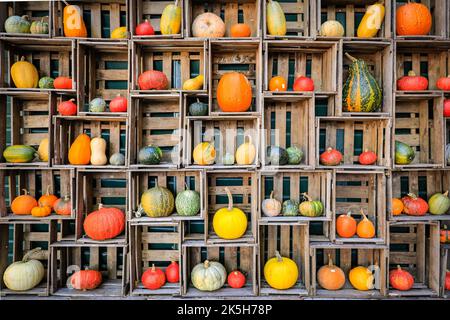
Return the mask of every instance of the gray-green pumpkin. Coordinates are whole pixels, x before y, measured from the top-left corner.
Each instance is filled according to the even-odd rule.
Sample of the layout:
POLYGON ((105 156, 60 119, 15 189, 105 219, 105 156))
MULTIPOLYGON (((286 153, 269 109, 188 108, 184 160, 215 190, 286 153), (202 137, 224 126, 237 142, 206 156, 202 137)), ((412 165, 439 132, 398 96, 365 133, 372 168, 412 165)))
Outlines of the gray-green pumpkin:
POLYGON ((222 161, 224 165, 233 165, 235 162, 235 158, 233 154, 229 153, 225 153, 225 155, 223 157, 222 161))
POLYGON ((162 158, 163 154, 161 150, 158 146, 152 145, 142 147, 139 151, 138 156, 138 163, 146 165, 155 165, 159 164, 162 158))
POLYGON ((49 30, 49 27, 48 22, 44 21, 44 18, 48 18, 43 16, 41 20, 34 21, 31 23, 30 32, 33 34, 48 34, 49 30))
POLYGON ((437 215, 442 215, 447 213, 447 212, 450 208, 450 200, 448 196, 449 192, 447 191, 444 193, 436 193, 431 196, 428 201, 429 208, 429 212, 432 214, 437 215))
POLYGON ((297 216, 299 213, 299 204, 297 201, 293 200, 287 200, 283 202, 282 209, 282 215, 285 216, 297 216))
POLYGON ((288 148, 287 147, 286 151, 288 155, 288 164, 292 165, 296 165, 300 164, 303 158, 304 154, 302 150, 298 147, 296 146, 292 146, 288 148))
POLYGON ((175 202, 176 212, 181 216, 194 216, 198 214, 200 210, 200 195, 197 191, 191 190, 185 190, 177 194, 175 202))
POLYGON ((109 162, 110 164, 114 166, 121 166, 125 164, 125 156, 123 154, 119 153, 115 153, 110 157, 109 162))
POLYGON ((192 116, 206 116, 208 113, 208 104, 206 103, 201 102, 198 98, 197 101, 189 105, 189 114, 192 116))
POLYGON ((106 103, 104 99, 100 98, 94 98, 89 104, 89 111, 92 112, 105 112, 106 110, 106 103))
POLYGON ((270 146, 268 147, 267 148, 267 163, 273 165, 284 165, 288 164, 288 161, 289 157, 287 151, 283 148, 276 146, 270 146))
POLYGON ((54 89, 54 79, 50 77, 43 77, 38 81, 39 88, 44 89, 54 89))
POLYGON ((174 199, 173 195, 171 191, 164 187, 157 186, 147 190, 142 194, 141 198, 141 202, 139 211, 143 211, 147 216, 152 217, 166 217, 172 214, 174 207, 174 199))
POLYGON ((4 26, 7 33, 30 33, 30 30, 31 24, 28 18, 29 17, 25 15, 23 16, 11 16, 6 19, 4 26))

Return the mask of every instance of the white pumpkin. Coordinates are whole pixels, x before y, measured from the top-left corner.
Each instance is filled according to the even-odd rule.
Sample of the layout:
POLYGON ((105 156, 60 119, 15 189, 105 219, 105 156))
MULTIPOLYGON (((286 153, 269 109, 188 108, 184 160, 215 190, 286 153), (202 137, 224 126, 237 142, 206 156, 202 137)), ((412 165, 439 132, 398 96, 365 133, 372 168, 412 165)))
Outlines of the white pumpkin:
POLYGON ((223 286, 225 282, 227 277, 227 273, 225 268, 222 264, 218 262, 205 260, 203 263, 199 263, 192 269, 191 276, 191 281, 195 288, 202 291, 214 291, 219 289, 223 286))
POLYGON ((37 253, 41 251, 41 248, 37 248, 32 250, 31 250, 23 257, 22 261, 18 261, 11 264, 5 271, 3 276, 3 280, 7 288, 14 291, 26 291, 31 289, 35 287, 43 280, 45 272, 44 271, 44 267, 40 261, 36 260, 30 259, 32 255, 37 253))
POLYGON ((341 23, 335 20, 328 20, 322 24, 320 30, 320 34, 321 36, 332 37, 343 37, 345 33, 344 28, 341 23))
POLYGON ((207 38, 214 38, 223 37, 225 34, 225 28, 226 28, 225 24, 221 18, 215 14, 210 12, 206 12, 197 16, 194 21, 192 25, 192 32, 194 37, 207 38))

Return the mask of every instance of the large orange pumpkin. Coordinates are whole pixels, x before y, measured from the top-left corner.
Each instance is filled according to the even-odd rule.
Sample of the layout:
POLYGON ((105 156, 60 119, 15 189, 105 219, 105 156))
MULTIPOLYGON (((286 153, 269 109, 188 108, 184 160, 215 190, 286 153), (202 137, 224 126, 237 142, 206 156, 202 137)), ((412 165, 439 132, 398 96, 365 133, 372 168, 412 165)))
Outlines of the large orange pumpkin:
POLYGON ((250 83, 245 75, 241 73, 237 72, 230 72, 224 74, 221 78, 218 85, 217 90, 217 101, 220 108, 223 112, 245 112, 250 108, 252 100, 252 88, 250 83))
POLYGON ((415 35, 426 35, 430 32, 432 25, 432 16, 429 9, 426 5, 419 3, 409 2, 399 7, 396 12, 396 28, 397 34, 402 36, 415 35))
POLYGON ((89 136, 85 134, 80 134, 75 140, 71 146, 69 152, 68 159, 70 164, 75 165, 86 165, 90 163, 91 153, 91 149, 90 144, 91 140, 89 136))
POLYGON ((101 203, 98 210, 91 213, 85 218, 83 226, 85 232, 91 239, 100 241, 114 238, 122 233, 125 227, 125 214, 120 209, 112 207, 106 209, 101 203))
POLYGON ((30 215, 32 211, 33 208, 38 206, 38 203, 35 198, 29 195, 27 190, 23 188, 24 194, 25 195, 20 195, 13 200, 11 204, 11 209, 14 214, 21 215, 30 215))

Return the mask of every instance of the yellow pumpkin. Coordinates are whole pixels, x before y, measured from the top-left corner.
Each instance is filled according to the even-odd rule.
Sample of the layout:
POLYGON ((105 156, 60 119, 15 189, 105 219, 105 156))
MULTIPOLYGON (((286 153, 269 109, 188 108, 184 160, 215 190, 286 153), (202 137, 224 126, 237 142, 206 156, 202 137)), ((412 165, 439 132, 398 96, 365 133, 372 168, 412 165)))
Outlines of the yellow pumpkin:
POLYGON ((40 160, 45 162, 49 160, 49 142, 48 138, 44 138, 40 143, 37 152, 40 160))
POLYGON ((103 165, 107 164, 108 159, 106 156, 106 141, 102 138, 98 137, 96 137, 92 139, 90 143, 91 153, 90 161, 92 165, 103 165))
POLYGON ((193 151, 193 155, 194 163, 198 165, 209 165, 214 164, 215 159, 216 155, 216 152, 213 144, 209 142, 202 142, 195 147, 193 151))
POLYGON ((199 90, 203 88, 204 76, 202 75, 200 75, 196 77, 191 79, 186 80, 183 84, 182 90, 199 90))
POLYGON ((235 155, 236 163, 239 165, 248 165, 253 164, 254 161, 256 156, 256 149, 252 142, 251 137, 252 136, 246 136, 248 137, 248 141, 240 145, 237 150, 235 155))
POLYGON ((38 72, 35 66, 31 63, 24 60, 26 59, 22 56, 20 61, 13 64, 11 68, 11 76, 15 86, 18 88, 36 88, 38 85, 39 77, 38 72))
POLYGON ((119 27, 113 30, 111 34, 111 38, 114 39, 126 39, 127 37, 127 29, 124 25, 123 27, 119 27))
POLYGON ((91 140, 89 136, 85 134, 80 134, 75 140, 72 144, 69 150, 68 159, 70 164, 75 165, 88 165, 90 161, 91 153, 90 144, 90 140, 91 140))
POLYGON ((269 0, 267 4, 266 10, 267 26, 267 30, 269 35, 276 36, 282 36, 286 35, 287 30, 286 23, 286 18, 284 13, 279 3, 276 1, 269 0))
POLYGON ((283 290, 288 289, 292 287, 296 284, 299 275, 298 268, 297 264, 291 259, 286 257, 282 257, 278 251, 276 251, 276 256, 272 258, 267 261, 264 267, 264 277, 267 282, 271 287, 279 290, 283 290))
POLYGON ((246 232, 247 226, 247 218, 245 214, 241 209, 233 207, 233 199, 230 191, 228 187, 224 187, 228 197, 228 207, 222 208, 217 211, 216 212, 213 218, 213 230, 220 238, 229 240, 233 239, 237 239, 241 237, 246 232))
POLYGON ((321 36, 330 37, 340 37, 344 36, 345 33, 344 28, 341 23, 335 20, 328 20, 322 24, 320 30, 320 34, 321 36))
POLYGON ((375 37, 380 29, 384 19, 385 15, 385 9, 384 4, 380 2, 372 5, 367 8, 366 12, 361 21, 358 27, 357 32, 357 37, 370 38, 375 37))
POLYGON ((160 22, 160 30, 162 35, 179 34, 181 29, 181 7, 178 6, 178 0, 176 0, 174 4, 167 5, 163 10, 160 22))
POLYGON ((361 266, 360 266, 353 268, 349 273, 349 280, 353 287, 358 290, 363 291, 365 291, 370 290, 374 288, 374 276, 372 272, 368 268, 361 266))

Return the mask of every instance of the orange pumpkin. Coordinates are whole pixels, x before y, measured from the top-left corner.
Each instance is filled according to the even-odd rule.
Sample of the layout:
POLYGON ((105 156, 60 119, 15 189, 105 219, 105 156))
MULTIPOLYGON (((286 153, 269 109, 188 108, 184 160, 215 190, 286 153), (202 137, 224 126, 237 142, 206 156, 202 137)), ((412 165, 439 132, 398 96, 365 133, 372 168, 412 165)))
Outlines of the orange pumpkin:
POLYGON ((403 203, 400 199, 396 198, 392 198, 392 213, 394 216, 399 215, 401 215, 404 209, 404 207, 403 203))
POLYGON ((430 32, 432 25, 432 16, 429 9, 426 5, 419 3, 409 2, 399 7, 396 12, 396 29, 397 35, 405 36, 414 35, 426 35, 430 32))
POLYGON ((47 186, 46 194, 41 196, 38 201, 39 205, 44 206, 48 206, 52 209, 54 205, 54 204, 58 199, 55 195, 51 194, 50 195, 49 189, 50 191, 50 185, 47 186))
POLYGON ((272 91, 286 91, 287 89, 287 83, 283 76, 273 76, 269 82, 269 90, 272 91))
POLYGON ((355 219, 351 216, 351 212, 346 213, 348 214, 343 214, 338 217, 336 223, 336 230, 339 236, 343 238, 350 238, 354 236, 357 230, 357 224, 355 219))
POLYGON ((76 5, 66 5, 63 11, 63 15, 64 35, 67 37, 87 37, 87 30, 85 25, 80 7, 76 5))
POLYGON ((250 37, 251 35, 251 29, 249 25, 244 23, 238 23, 233 25, 232 24, 230 31, 231 37, 250 37))
POLYGON ((52 208, 49 206, 45 205, 41 205, 33 208, 31 212, 31 215, 35 217, 45 217, 50 215, 52 211, 52 208))
POLYGON ((373 224, 367 217, 364 213, 362 209, 361 208, 360 212, 363 217, 363 219, 358 223, 356 232, 359 237, 362 238, 373 238, 375 235, 375 228, 373 224))
POLYGON ((220 108, 224 112, 245 112, 250 108, 252 100, 252 88, 250 83, 245 75, 241 73, 237 72, 229 72, 222 75, 217 88, 217 102, 220 108))
POLYGON ((443 229, 440 230, 440 243, 446 244, 444 243, 450 243, 450 230, 447 230, 447 225, 443 225, 443 229))
POLYGON ((77 137, 69 149, 69 153, 68 158, 70 164, 75 165, 86 165, 90 163, 91 153, 91 149, 90 144, 91 140, 89 136, 83 133, 77 137))
POLYGON ((17 197, 12 201, 11 205, 11 209, 14 214, 21 215, 29 215, 32 213, 32 209, 37 206, 38 206, 38 204, 35 198, 29 195, 27 190, 23 188, 24 194, 17 197))
POLYGON ((324 265, 318 270, 317 277, 318 282, 321 287, 327 290, 339 290, 344 286, 345 282, 345 275, 342 269, 337 266, 333 265, 333 262, 330 254, 328 254, 328 261, 329 259, 328 265, 324 265))

